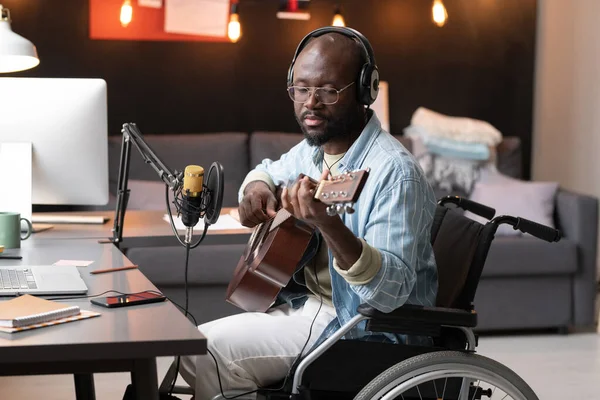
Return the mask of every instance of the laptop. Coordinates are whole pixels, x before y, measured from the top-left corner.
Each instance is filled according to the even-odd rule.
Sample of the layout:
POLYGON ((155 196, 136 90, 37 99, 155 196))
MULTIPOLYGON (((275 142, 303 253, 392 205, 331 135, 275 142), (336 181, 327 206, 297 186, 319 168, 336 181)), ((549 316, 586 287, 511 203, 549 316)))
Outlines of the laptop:
POLYGON ((0 296, 11 296, 23 294, 40 295, 83 294, 87 293, 88 289, 76 266, 63 266, 41 265, 39 266, 4 266, 0 267, 0 296))

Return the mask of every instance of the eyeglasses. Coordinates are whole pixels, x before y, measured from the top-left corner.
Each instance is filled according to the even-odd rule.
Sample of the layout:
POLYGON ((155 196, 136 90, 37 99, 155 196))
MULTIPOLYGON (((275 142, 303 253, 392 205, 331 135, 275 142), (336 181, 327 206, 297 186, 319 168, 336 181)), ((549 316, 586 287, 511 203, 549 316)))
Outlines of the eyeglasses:
POLYGON ((335 104, 339 99, 339 94, 356 82, 352 82, 340 90, 334 88, 324 87, 311 87, 291 86, 287 88, 288 93, 292 101, 300 103, 304 103, 309 100, 311 94, 313 94, 320 103, 327 105, 335 104))

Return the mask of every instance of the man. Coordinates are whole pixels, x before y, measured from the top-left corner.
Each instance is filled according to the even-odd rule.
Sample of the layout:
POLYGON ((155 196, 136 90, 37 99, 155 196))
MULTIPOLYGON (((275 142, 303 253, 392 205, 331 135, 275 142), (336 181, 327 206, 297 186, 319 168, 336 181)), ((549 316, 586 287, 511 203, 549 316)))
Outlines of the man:
MULTIPOLYGON (((211 356, 184 357, 182 375, 195 390, 195 400, 209 399, 224 390, 250 390, 274 384, 284 378, 301 352, 305 354, 318 340, 328 336, 353 317, 359 304, 367 303, 383 312, 389 312, 407 303, 434 306, 437 288, 437 274, 430 238, 430 230, 435 208, 434 195, 415 159, 396 139, 383 130, 375 114, 366 107, 374 98, 365 101, 364 82, 358 78, 365 65, 372 62, 364 44, 349 29, 313 36, 303 47, 295 60, 288 91, 294 103, 295 116, 306 138, 277 161, 265 160, 248 175, 240 191, 239 211, 242 224, 252 227, 274 216, 279 205, 315 227, 319 233, 320 243, 316 256, 293 279, 300 291, 283 290, 280 303, 265 313, 243 313, 201 325, 199 329, 206 335, 211 356), (352 214, 329 216, 323 203, 313 200, 315 186, 307 177, 322 181, 342 172, 368 168, 371 172, 352 214), (301 173, 307 176, 292 184, 301 173), (282 188, 279 200, 276 196, 278 187, 282 188)), ((376 336, 359 326, 345 336, 350 339, 397 340, 394 336, 376 336)))

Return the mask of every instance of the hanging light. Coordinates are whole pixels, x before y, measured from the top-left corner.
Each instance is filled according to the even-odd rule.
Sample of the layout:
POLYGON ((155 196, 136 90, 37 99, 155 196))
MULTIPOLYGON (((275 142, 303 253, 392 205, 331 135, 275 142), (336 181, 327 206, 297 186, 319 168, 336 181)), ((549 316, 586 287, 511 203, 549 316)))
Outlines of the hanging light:
POLYGON ((0 4, 0 73, 16 72, 33 68, 40 63, 36 48, 30 41, 12 31, 10 23, 11 23, 10 12, 0 4))
POLYGON ((278 19, 310 20, 310 11, 309 13, 310 0, 279 0, 279 10, 276 15, 278 19))
POLYGON ((230 41, 234 43, 238 41, 242 34, 241 27, 239 20, 238 7, 238 2, 233 2, 232 6, 228 26, 228 36, 230 41))
POLYGON ((334 15, 332 23, 332 26, 344 27, 346 26, 345 21, 343 16, 339 5, 336 5, 336 7, 334 11, 334 15))
POLYGON ((128 25, 132 20, 133 9, 132 8, 131 1, 129 0, 124 0, 120 12, 120 22, 123 27, 127 27, 128 25))
POLYGON ((432 10, 432 15, 434 23, 439 27, 444 26, 448 18, 447 12, 442 0, 434 0, 432 10))

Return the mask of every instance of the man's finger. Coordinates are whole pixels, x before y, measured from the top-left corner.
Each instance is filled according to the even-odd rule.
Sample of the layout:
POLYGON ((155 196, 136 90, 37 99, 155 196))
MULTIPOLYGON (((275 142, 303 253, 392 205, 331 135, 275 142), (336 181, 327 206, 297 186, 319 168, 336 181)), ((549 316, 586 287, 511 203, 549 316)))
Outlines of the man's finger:
POLYGON ((269 217, 274 217, 276 214, 276 210, 277 202, 274 196, 270 196, 267 200, 266 208, 266 212, 269 217))
POLYGON ((305 202, 309 202, 314 195, 314 191, 311 192, 314 186, 310 181, 308 178, 305 178, 300 181, 299 189, 298 190, 297 197, 305 202))
POLYGON ((288 211, 293 213, 293 209, 290 204, 288 195, 288 191, 287 187, 285 187, 282 189, 281 196, 281 202, 282 208, 286 209, 288 211))
POLYGON ((249 227, 255 227, 258 223, 252 214, 251 209, 251 205, 249 201, 243 200, 239 207, 240 221, 244 226, 249 227))
POLYGON ((288 194, 290 202, 293 204, 297 202, 296 197, 297 199, 297 196, 298 190, 303 179, 305 179, 306 178, 302 178, 302 179, 294 183, 288 190, 288 194))
POLYGON ((263 206, 262 201, 259 196, 253 196, 251 199, 251 206, 252 214, 254 218, 257 222, 258 223, 264 222, 267 218, 267 217, 263 210, 263 206))

